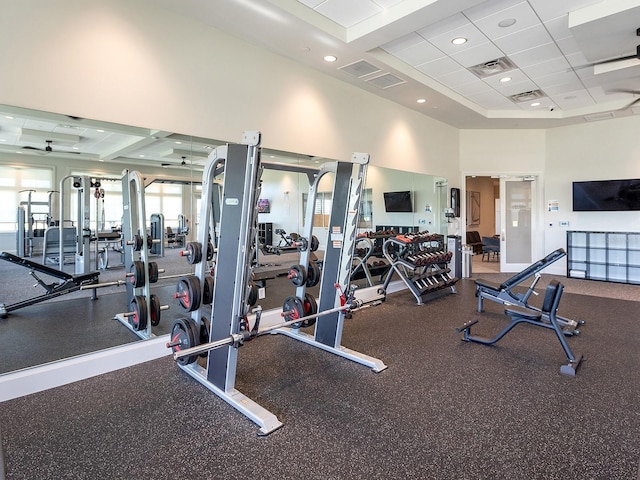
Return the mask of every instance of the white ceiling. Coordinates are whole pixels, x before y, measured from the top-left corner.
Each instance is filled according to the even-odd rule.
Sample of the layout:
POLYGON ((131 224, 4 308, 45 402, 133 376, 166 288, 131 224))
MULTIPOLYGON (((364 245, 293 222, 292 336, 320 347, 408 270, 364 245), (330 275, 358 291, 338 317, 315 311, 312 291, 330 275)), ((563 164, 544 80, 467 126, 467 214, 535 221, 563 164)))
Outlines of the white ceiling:
POLYGON ((603 112, 613 112, 607 119, 639 113, 640 109, 624 109, 640 95, 617 90, 640 91, 640 59, 607 65, 615 70, 597 75, 590 63, 633 55, 640 40, 635 31, 640 27, 640 0, 285 0, 181 0, 156 0, 157 4, 185 15, 196 17, 217 28, 322 71, 330 75, 459 128, 546 128, 588 121, 603 112), (489 62, 506 56, 515 67, 508 72, 480 79, 467 68, 489 62), (363 60, 375 68, 375 72, 358 77, 343 68, 363 60), (539 90, 538 106, 531 101, 514 101, 511 96, 539 90), (321 59, 329 53, 339 57, 335 63, 329 65, 321 59), (451 40, 459 35, 468 39, 464 45, 452 45, 451 40), (508 83, 499 82, 505 76, 512 77, 508 83), (504 21, 515 22, 509 26, 499 26, 504 21), (424 104, 416 104, 418 98, 427 99, 424 104))
MULTIPOLYGON (((640 60, 634 59, 592 67, 589 63, 635 55, 640 39, 635 32, 640 26, 640 0, 226 0, 154 0, 155 6, 197 18, 212 26, 363 89, 458 128, 546 128, 640 114, 640 60), (503 58, 511 69, 498 73, 493 61, 503 58), (480 64, 489 75, 480 79, 469 68, 480 64), (450 43, 455 36, 468 39, 462 46, 450 43), (327 63, 322 58, 329 53, 338 57, 335 63, 327 63), (507 75, 512 80, 504 83, 499 80, 507 75), (418 97, 427 100, 418 105, 418 97)), ((0 151, 51 156, 46 150, 48 139, 57 156, 73 158, 81 151, 84 158, 136 164, 201 165, 217 141, 164 132, 96 122, 12 107, 0 107, 0 151)), ((275 151, 279 161, 300 161, 275 151)))

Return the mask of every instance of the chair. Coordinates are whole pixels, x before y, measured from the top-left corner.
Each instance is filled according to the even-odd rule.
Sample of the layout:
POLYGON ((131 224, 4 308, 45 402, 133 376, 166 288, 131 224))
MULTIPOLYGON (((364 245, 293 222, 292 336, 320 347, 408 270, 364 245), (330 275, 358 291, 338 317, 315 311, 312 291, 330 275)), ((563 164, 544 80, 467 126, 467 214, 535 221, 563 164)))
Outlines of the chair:
POLYGON ((492 257, 497 260, 499 256, 500 252, 500 242, 499 238, 483 236, 482 239, 482 262, 487 256, 487 261, 490 261, 492 257))
POLYGON ((472 247, 473 254, 478 254, 482 253, 482 242, 481 237, 478 231, 466 231, 466 244, 472 247))

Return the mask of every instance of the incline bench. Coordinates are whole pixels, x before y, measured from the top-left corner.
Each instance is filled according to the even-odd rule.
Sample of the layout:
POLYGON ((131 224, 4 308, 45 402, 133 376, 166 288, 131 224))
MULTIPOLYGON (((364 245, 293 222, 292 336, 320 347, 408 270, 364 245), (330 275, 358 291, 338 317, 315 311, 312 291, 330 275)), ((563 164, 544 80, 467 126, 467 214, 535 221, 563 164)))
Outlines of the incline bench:
MULTIPOLYGON (((5 318, 9 312, 53 298, 79 290, 84 285, 94 284, 98 282, 99 272, 91 272, 86 274, 74 275, 5 252, 0 252, 0 259, 11 262, 29 269, 29 274, 35 278, 39 285, 45 288, 46 293, 36 297, 8 305, 4 304, 0 304, 0 318, 5 318), (59 282, 55 282, 48 284, 38 277, 35 272, 38 272, 59 279, 59 282)), ((94 297, 95 299, 95 288, 94 291, 94 297)))
MULTIPOLYGON (((534 288, 540 279, 540 272, 548 266, 566 255, 565 250, 561 248, 552 252, 546 256, 510 278, 501 284, 497 284, 483 279, 478 279, 475 281, 476 287, 476 295, 478 298, 478 312, 483 312, 483 300, 488 299, 506 305, 513 305, 538 311, 540 310, 528 304, 528 300, 534 292, 534 288), (513 289, 532 276, 534 277, 532 283, 524 293, 517 293, 513 289)), ((577 334, 580 332, 576 329, 580 324, 584 324, 584 320, 577 321, 558 316, 557 319, 561 325, 572 327, 570 330, 564 330, 566 334, 577 334)), ((543 318, 548 321, 548 315, 543 314, 543 318)))

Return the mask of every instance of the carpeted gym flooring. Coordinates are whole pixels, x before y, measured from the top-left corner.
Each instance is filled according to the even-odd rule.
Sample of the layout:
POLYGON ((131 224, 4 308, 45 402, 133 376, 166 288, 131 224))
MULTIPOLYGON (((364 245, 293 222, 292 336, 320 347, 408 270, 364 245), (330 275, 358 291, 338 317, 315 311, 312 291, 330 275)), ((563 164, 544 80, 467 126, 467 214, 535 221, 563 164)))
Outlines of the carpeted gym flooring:
POLYGON ((486 312, 477 314, 473 280, 460 280, 457 294, 444 296, 419 306, 407 291, 389 295, 384 304, 362 310, 345 322, 342 345, 383 360, 389 368, 379 373, 281 335, 266 336, 241 347, 235 388, 277 415, 285 426, 266 437, 259 437, 254 424, 180 370, 169 357, 3 403, 0 414, 9 479, 226 479, 245 478, 276 479, 611 479, 638 480, 640 472, 640 413, 638 406, 640 351, 638 347, 640 302, 564 292, 559 314, 588 321, 580 335, 567 339, 573 351, 586 357, 575 379, 559 375, 559 367, 566 359, 558 341, 549 330, 521 324, 493 347, 463 342, 454 328, 471 319, 482 319, 473 331, 489 336, 507 322, 502 306, 486 301, 486 312))

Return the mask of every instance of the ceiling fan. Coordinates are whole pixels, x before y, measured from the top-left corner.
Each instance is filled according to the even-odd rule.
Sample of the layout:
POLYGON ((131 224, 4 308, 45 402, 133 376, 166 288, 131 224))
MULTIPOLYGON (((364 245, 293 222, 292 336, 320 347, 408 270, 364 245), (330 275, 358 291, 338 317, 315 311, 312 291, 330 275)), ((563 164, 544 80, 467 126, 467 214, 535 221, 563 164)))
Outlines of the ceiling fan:
MULTIPOLYGON (((25 146, 21 149, 28 150, 35 150, 43 153, 41 154, 48 154, 54 152, 52 145, 53 141, 51 140, 45 140, 46 146, 42 148, 31 146, 25 146)), ((68 151, 56 150, 57 153, 72 154, 79 154, 82 152, 76 151, 68 151)))
POLYGON ((180 164, 172 163, 162 163, 161 165, 162 167, 179 166, 188 166, 188 165, 186 161, 186 157, 184 156, 181 157, 181 162, 180 164))
POLYGON ((627 105, 619 109, 622 110, 626 110, 630 108, 639 103, 640 103, 640 94, 640 90, 639 90, 617 89, 616 90, 612 90, 613 92, 620 93, 627 93, 635 96, 639 96, 638 98, 637 98, 627 105))

